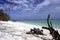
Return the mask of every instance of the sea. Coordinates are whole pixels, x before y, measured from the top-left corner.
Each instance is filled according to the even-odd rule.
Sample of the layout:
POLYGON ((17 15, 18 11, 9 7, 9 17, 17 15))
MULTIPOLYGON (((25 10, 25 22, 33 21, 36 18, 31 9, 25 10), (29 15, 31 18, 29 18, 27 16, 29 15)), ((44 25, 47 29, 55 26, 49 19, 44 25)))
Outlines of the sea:
MULTIPOLYGON (((48 25, 47 24, 47 20, 20 20, 17 22, 21 22, 30 24, 42 26, 47 27, 48 25)), ((50 20, 52 23, 53 27, 58 28, 60 29, 60 20, 50 20)))

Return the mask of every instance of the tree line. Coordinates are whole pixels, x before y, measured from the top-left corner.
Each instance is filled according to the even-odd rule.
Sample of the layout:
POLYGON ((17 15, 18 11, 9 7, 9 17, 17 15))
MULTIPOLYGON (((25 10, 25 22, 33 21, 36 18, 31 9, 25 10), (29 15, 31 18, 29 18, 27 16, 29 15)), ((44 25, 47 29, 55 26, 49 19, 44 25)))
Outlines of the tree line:
POLYGON ((0 10, 0 21, 6 21, 10 20, 10 19, 9 15, 2 10, 0 10))

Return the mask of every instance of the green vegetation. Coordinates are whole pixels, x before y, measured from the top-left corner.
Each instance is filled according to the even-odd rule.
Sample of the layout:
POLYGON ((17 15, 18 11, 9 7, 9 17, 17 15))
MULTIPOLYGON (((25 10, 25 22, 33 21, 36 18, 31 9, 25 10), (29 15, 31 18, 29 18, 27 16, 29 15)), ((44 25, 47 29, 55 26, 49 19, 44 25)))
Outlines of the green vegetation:
POLYGON ((2 21, 6 21, 10 20, 9 14, 8 16, 7 14, 2 11, 4 10, 0 10, 0 20, 2 21))

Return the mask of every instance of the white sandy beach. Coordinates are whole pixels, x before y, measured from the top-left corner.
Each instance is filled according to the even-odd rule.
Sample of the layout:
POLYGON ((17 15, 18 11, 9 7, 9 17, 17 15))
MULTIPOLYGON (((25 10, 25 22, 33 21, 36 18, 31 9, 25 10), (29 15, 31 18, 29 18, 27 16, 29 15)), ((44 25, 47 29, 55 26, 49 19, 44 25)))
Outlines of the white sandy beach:
MULTIPOLYGON (((50 35, 48 30, 44 29, 41 28, 43 27, 41 26, 35 25, 24 23, 20 22, 16 22, 8 21, 9 22, 4 21, 0 21, 0 40, 48 40, 52 39, 52 36, 50 35), (43 30, 43 33, 47 35, 36 35, 34 34, 35 35, 30 34, 26 34, 26 32, 30 31, 31 28, 35 28, 33 27, 41 29, 43 30)), ((60 33, 60 29, 57 29, 59 33, 60 33)))

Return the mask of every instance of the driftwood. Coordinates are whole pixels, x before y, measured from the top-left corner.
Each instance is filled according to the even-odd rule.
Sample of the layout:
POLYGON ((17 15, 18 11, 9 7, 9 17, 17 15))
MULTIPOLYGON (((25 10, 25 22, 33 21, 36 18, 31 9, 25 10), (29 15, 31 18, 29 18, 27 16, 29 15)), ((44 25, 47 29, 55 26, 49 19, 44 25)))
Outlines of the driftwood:
POLYGON ((48 27, 41 27, 48 30, 49 30, 51 35, 52 35, 53 39, 56 40, 60 40, 60 34, 57 32, 59 31, 57 31, 53 28, 52 23, 49 19, 50 19, 50 15, 49 13, 47 20, 48 27))
POLYGON ((43 30, 41 30, 38 28, 33 28, 32 30, 31 28, 29 32, 26 32, 26 34, 32 34, 43 35, 43 30))

